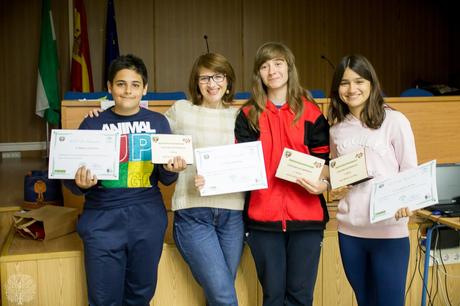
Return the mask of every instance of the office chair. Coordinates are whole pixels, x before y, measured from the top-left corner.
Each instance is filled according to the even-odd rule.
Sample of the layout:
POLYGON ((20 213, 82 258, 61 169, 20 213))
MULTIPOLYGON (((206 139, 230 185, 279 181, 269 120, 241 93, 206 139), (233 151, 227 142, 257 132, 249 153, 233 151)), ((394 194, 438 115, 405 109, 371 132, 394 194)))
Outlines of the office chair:
POLYGON ((310 92, 314 99, 315 98, 326 98, 326 96, 323 90, 319 89, 313 89, 311 90, 310 91, 310 92))
POLYGON ((187 99, 186 94, 182 91, 179 91, 175 92, 147 92, 147 94, 141 98, 143 99, 141 100, 176 100, 187 99))
POLYGON ((409 88, 401 93, 400 96, 403 97, 416 97, 429 96, 433 96, 433 93, 430 92, 424 89, 418 88, 409 88))
POLYGON ((111 99, 111 95, 107 92, 106 91, 85 93, 79 92, 69 91, 64 94, 63 100, 96 100, 111 99))
MULTIPOLYGON (((64 94, 64 100, 112 100, 112 95, 105 91, 99 92, 81 93, 83 92, 73 92, 69 91, 64 94)), ((181 91, 176 92, 147 92, 142 98, 142 100, 175 100, 186 99, 186 94, 181 91)))
POLYGON ((249 92, 236 92, 234 96, 235 101, 236 100, 240 100, 249 99, 251 95, 251 93, 249 92))

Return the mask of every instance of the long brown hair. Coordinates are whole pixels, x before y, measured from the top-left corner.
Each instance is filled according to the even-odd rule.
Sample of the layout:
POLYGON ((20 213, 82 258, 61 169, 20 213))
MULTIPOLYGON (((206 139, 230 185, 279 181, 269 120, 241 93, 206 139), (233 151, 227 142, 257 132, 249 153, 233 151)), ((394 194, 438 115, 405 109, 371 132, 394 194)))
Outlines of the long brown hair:
POLYGON ((268 42, 259 47, 255 57, 252 76, 252 96, 245 105, 253 106, 249 109, 248 118, 252 128, 257 131, 259 130, 259 118, 262 112, 265 110, 267 98, 267 87, 263 82, 260 75, 260 67, 267 61, 277 58, 281 58, 286 61, 288 68, 288 81, 287 102, 290 108, 296 115, 294 120, 294 124, 298 120, 303 112, 304 106, 303 107, 302 96, 306 97, 310 101, 314 101, 310 93, 301 86, 295 64, 295 58, 291 50, 284 44, 277 42, 268 42))
POLYGON ((229 103, 233 102, 234 92, 234 84, 236 79, 234 71, 231 65, 227 59, 223 55, 216 53, 208 53, 200 56, 196 59, 194 63, 190 74, 189 81, 189 92, 191 96, 192 103, 196 105, 202 105, 202 95, 200 91, 198 83, 199 71, 202 67, 219 73, 225 74, 227 81, 227 87, 228 93, 226 92, 222 98, 224 103, 229 103))
POLYGON ((357 54, 343 57, 335 70, 331 86, 330 99, 330 103, 328 113, 328 120, 330 125, 343 121, 350 111, 347 105, 341 99, 339 93, 339 89, 346 67, 352 70, 363 78, 369 81, 371 86, 370 95, 361 113, 359 118, 364 125, 373 129, 378 129, 383 123, 385 116, 385 105, 381 90, 380 84, 375 70, 372 65, 364 56, 357 54))

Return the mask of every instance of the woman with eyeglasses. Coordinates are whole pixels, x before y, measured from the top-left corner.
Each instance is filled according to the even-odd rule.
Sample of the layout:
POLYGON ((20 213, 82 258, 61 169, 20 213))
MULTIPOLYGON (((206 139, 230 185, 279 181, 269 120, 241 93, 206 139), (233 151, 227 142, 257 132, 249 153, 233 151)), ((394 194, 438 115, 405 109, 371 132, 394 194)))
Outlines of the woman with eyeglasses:
MULTIPOLYGON (((172 200, 172 208, 174 212, 174 225, 173 234, 178 249, 189 266, 195 278, 204 290, 208 305, 213 306, 232 305, 238 305, 234 283, 242 252, 244 231, 242 212, 244 204, 244 193, 238 193, 201 197, 199 191, 206 183, 202 177, 196 175, 196 168, 193 163, 180 173, 172 200)), ((227 59, 222 54, 208 53, 197 57, 191 71, 189 81, 189 90, 192 101, 182 100, 177 101, 165 114, 169 121, 173 134, 192 135, 194 148, 235 144, 234 125, 238 109, 231 106, 234 94, 235 73, 227 59)))

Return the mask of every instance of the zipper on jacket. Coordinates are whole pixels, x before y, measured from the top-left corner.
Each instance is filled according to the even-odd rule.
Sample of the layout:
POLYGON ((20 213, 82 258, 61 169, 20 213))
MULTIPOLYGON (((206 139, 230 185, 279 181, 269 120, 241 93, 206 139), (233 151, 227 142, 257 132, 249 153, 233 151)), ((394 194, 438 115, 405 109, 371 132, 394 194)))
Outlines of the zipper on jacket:
MULTIPOLYGON (((277 133, 278 131, 278 143, 284 144, 285 143, 283 135, 283 128, 282 130, 283 123, 281 114, 281 110, 280 108, 276 108, 277 112, 276 115, 278 126, 277 133)), ((282 221, 282 231, 286 233, 287 228, 286 219, 286 215, 287 205, 285 200, 283 197, 282 204, 282 218, 281 223, 282 221)))
POLYGON ((286 215, 286 203, 284 199, 283 199, 282 203, 283 205, 282 218, 281 222, 282 220, 282 231, 285 232, 286 232, 287 228, 286 215))

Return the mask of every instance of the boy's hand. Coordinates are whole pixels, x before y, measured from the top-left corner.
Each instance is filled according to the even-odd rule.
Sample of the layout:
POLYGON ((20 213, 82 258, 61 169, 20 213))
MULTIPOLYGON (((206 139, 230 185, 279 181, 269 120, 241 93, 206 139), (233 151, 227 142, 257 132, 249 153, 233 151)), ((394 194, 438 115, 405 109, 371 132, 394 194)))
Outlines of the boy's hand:
POLYGON ((88 189, 96 185, 98 181, 96 176, 95 175, 91 175, 91 171, 84 166, 81 166, 77 171, 75 177, 75 181, 78 187, 79 187, 83 189, 88 189))
POLYGON ((167 164, 163 165, 164 168, 168 171, 177 173, 183 171, 185 168, 186 170, 187 165, 186 161, 181 157, 179 156, 177 156, 172 159, 169 160, 167 164))
POLYGON ((103 110, 100 108, 95 108, 91 110, 85 115, 85 119, 86 118, 89 116, 90 118, 97 117, 99 116, 99 112, 100 114, 103 110))

